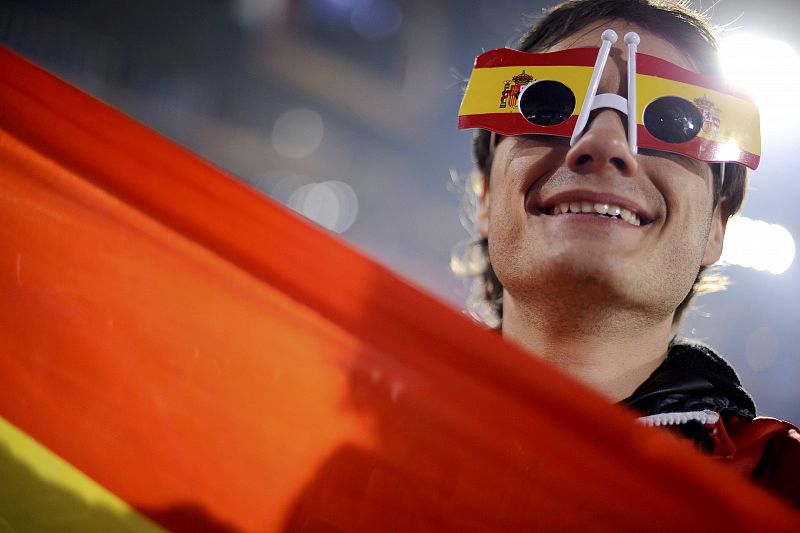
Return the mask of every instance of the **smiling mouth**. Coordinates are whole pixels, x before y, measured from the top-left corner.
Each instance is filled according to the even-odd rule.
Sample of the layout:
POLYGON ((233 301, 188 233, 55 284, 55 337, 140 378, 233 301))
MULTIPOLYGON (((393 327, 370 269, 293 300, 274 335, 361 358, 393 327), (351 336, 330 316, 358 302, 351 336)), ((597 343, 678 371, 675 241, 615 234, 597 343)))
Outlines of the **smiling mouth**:
POLYGON ((642 219, 639 214, 613 204, 603 203, 595 203, 586 201, 561 202, 549 208, 544 209, 542 212, 551 216, 556 216, 570 213, 575 214, 584 214, 618 219, 633 226, 639 226, 648 224, 650 222, 642 219))

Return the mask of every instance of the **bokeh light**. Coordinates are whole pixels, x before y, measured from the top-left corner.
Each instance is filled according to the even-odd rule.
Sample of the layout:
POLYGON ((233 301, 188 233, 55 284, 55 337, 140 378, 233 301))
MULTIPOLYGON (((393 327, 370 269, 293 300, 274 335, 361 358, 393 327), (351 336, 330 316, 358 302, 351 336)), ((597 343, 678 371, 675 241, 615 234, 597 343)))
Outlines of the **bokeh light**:
POLYGON ((231 3, 232 14, 235 20, 243 27, 249 29, 258 28, 261 24, 285 17, 288 8, 288 4, 281 0, 233 0, 231 3))
POLYGON ((792 264, 795 254, 795 243, 789 231, 782 226, 740 216, 735 216, 728 221, 721 262, 750 268, 775 274, 780 274, 786 271, 792 264))
POLYGON ((358 215, 358 200, 354 190, 346 183, 335 180, 331 180, 320 183, 311 183, 303 185, 294 191, 287 201, 287 205, 292 209, 315 222, 325 228, 337 233, 343 233, 352 225, 358 215))
POLYGON ((766 134, 773 132, 783 132, 795 126, 800 117, 800 102, 797 97, 800 92, 800 55, 788 44, 778 40, 751 34, 738 34, 721 40, 720 44, 722 67, 726 77, 736 85, 741 87, 754 96, 760 108, 762 128, 766 134))
POLYGON ((389 38, 399 30, 403 20, 403 14, 398 4, 391 0, 360 0, 355 6, 351 15, 351 23, 354 31, 364 39, 372 41, 379 41, 389 38))
POLYGON ((298 159, 309 156, 319 147, 324 135, 324 123, 320 115, 312 110, 304 108, 293 108, 283 113, 274 124, 271 138, 273 147, 278 154, 288 158, 298 159))

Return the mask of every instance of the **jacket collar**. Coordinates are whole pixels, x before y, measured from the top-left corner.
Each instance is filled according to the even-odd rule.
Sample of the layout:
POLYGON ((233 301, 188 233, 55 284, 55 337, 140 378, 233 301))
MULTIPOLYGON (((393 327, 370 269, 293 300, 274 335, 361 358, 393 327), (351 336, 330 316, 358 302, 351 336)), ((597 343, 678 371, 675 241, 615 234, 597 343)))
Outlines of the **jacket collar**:
POLYGON ((631 396, 620 402, 648 416, 665 413, 684 413, 709 411, 726 414, 735 414, 746 419, 753 419, 756 414, 755 404, 743 387, 733 368, 721 357, 708 347, 702 344, 683 340, 679 341, 674 340, 671 344, 666 358, 650 377, 637 388, 631 396))

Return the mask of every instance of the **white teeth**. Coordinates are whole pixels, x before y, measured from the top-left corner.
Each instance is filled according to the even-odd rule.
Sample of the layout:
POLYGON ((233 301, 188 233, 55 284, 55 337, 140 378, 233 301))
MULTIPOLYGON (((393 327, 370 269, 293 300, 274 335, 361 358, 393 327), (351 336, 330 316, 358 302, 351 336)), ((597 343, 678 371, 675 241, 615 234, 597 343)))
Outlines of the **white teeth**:
POLYGON ((621 218, 626 221, 635 226, 640 226, 640 220, 638 216, 634 213, 628 210, 623 208, 620 214, 621 218))
POLYGON ((576 202, 567 203, 559 203, 553 207, 552 212, 555 215, 566 213, 588 213, 604 215, 612 217, 618 217, 632 225, 639 226, 641 223, 638 215, 630 210, 609 204, 599 203, 593 203, 586 201, 576 202))

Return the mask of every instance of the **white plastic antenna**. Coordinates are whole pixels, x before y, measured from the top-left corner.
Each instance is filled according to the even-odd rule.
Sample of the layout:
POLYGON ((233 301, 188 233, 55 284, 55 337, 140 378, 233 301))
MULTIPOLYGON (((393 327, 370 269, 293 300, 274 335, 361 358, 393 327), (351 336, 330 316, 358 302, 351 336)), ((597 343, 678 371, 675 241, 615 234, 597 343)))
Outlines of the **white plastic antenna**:
POLYGON ((590 82, 570 141, 570 145, 573 145, 578 139, 587 125, 593 102, 611 47, 618 39, 617 33, 611 29, 607 29, 601 34, 602 43, 594 67, 590 82))
POLYGON ((640 38, 638 34, 634 32, 628 32, 624 37, 624 41, 628 46, 627 71, 627 83, 628 91, 627 100, 628 138, 630 151, 634 154, 638 153, 637 130, 636 83, 636 59, 637 47, 640 42, 640 38))

